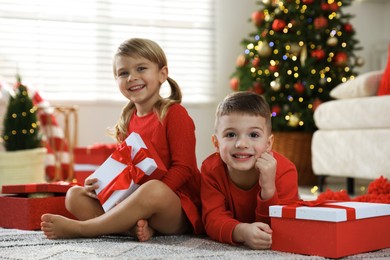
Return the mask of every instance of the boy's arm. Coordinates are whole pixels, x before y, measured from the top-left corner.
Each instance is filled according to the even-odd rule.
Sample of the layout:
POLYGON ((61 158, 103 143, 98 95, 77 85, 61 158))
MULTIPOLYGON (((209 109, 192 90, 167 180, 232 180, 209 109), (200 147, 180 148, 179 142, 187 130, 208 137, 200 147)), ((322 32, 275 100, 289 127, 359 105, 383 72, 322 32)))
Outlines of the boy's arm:
POLYGON ((210 237, 212 239, 224 243, 235 244, 233 240, 233 230, 240 222, 233 218, 233 213, 226 208, 226 199, 225 194, 220 185, 221 183, 213 177, 218 176, 218 172, 209 173, 202 164, 201 175, 201 188, 202 210, 202 217, 206 232, 210 237))
POLYGON ((298 174, 295 165, 285 157, 281 155, 274 152, 273 154, 277 162, 277 167, 275 179, 275 184, 276 190, 272 197, 265 200, 261 198, 261 193, 258 194, 257 202, 256 217, 256 221, 268 223, 270 222, 269 213, 269 206, 282 204, 297 200, 299 199, 298 190, 298 174))

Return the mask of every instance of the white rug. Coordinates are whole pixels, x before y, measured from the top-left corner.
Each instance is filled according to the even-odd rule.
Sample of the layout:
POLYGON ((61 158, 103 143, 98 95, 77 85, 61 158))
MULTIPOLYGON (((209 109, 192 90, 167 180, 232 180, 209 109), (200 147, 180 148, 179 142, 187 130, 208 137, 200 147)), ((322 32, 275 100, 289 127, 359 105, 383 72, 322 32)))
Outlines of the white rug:
MULTIPOLYGON (((50 240, 46 239, 41 231, 25 231, 13 229, 4 229, 0 228, 0 259, 16 259, 21 260, 26 259, 30 260, 43 259, 233 259, 231 260, 248 259, 324 259, 326 258, 286 253, 268 250, 255 251, 245 247, 232 246, 215 242, 205 238, 190 236, 174 236, 156 237, 147 242, 142 243, 128 237, 113 236, 109 236, 93 239, 82 239, 50 240)), ((390 259, 390 248, 378 251, 346 257, 345 259, 390 259)))

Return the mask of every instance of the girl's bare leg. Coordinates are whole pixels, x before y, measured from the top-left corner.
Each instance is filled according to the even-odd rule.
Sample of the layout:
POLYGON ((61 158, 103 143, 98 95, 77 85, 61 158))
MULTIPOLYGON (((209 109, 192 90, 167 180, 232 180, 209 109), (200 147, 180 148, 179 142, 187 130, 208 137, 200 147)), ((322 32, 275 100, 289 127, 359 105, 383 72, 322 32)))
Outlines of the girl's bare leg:
POLYGON ((65 202, 66 209, 71 213, 79 220, 85 220, 89 219, 94 218, 103 214, 104 212, 103 208, 98 200, 87 195, 87 193, 83 187, 77 186, 72 186, 68 191, 66 195, 65 202))
POLYGON ((152 180, 140 186, 140 187, 130 196, 106 213, 94 218, 84 221, 73 220, 58 215, 46 214, 42 216, 41 228, 49 239, 60 238, 83 237, 95 237, 101 235, 125 232, 130 230, 135 227, 138 220, 148 220, 148 224, 156 231, 163 234, 181 234, 188 230, 188 221, 181 207, 181 203, 179 198, 170 188, 160 181, 152 180))

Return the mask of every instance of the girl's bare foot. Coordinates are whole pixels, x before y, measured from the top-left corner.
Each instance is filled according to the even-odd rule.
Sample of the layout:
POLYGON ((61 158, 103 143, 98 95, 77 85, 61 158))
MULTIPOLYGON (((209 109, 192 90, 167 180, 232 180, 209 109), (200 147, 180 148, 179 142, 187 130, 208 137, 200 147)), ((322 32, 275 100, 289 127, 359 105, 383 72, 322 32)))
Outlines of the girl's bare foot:
POLYGON ((138 239, 140 242, 144 242, 150 239, 154 234, 154 229, 149 226, 147 220, 140 219, 142 220, 138 220, 136 226, 136 235, 138 239))
POLYGON ((48 214, 44 214, 41 218, 41 229, 45 235, 48 239, 67 238, 73 238, 82 236, 80 232, 80 222, 75 220, 70 219, 59 215, 48 214))

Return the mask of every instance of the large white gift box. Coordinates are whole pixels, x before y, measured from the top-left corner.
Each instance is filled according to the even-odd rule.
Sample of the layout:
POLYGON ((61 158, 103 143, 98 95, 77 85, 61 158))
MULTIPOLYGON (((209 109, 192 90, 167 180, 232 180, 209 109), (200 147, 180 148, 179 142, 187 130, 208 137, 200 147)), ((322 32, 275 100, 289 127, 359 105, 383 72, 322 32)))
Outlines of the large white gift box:
POLYGON ((315 255, 333 258, 338 258, 346 256, 380 249, 390 247, 390 204, 359 202, 321 202, 317 204, 308 202, 306 207, 304 200, 297 203, 283 206, 270 206, 269 210, 269 214, 271 218, 272 238, 272 244, 271 249, 280 251, 310 255, 315 255))
POLYGON ((138 133, 132 132, 126 139, 97 170, 87 178, 97 178, 99 187, 96 191, 97 196, 103 207, 104 211, 108 211, 113 207, 131 194, 142 184, 151 179, 161 179, 167 170, 151 143, 146 140, 143 140, 138 133))

